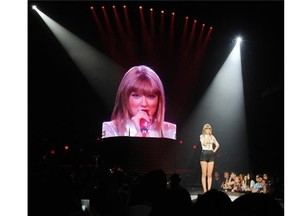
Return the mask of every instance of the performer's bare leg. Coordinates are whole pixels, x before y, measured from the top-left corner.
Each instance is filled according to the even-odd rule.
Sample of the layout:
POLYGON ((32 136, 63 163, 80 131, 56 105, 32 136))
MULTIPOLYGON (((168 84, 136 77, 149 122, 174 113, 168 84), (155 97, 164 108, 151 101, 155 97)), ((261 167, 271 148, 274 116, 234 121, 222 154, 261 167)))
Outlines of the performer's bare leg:
MULTIPOLYGON (((208 163, 205 161, 200 161, 201 169, 202 173, 201 177, 201 181, 204 194, 207 190, 207 185, 206 181, 208 168, 208 163)), ((212 182, 212 177, 211 180, 212 182)))

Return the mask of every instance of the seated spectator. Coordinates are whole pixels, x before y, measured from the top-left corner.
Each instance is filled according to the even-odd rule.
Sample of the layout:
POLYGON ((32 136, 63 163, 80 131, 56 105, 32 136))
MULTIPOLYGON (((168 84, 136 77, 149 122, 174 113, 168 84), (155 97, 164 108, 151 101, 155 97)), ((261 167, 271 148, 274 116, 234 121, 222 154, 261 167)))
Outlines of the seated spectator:
POLYGON ((234 186, 235 182, 234 183, 235 179, 235 178, 237 175, 235 171, 232 171, 229 177, 229 180, 225 182, 225 188, 228 188, 226 189, 224 190, 226 191, 233 191, 234 186))
POLYGON ((253 187, 252 189, 252 193, 260 193, 260 192, 263 188, 262 182, 261 184, 263 177, 262 179, 262 175, 258 174, 260 175, 256 175, 256 182, 253 187))
POLYGON ((240 179, 239 176, 235 176, 234 181, 234 185, 233 183, 232 188, 231 192, 242 192, 240 179))
POLYGON ((221 178, 219 173, 218 171, 214 171, 214 175, 212 179, 212 188, 219 190, 221 190, 222 178, 221 178))
POLYGON ((255 184, 254 175, 254 174, 250 172, 248 173, 247 174, 247 184, 246 182, 247 186, 245 192, 252 192, 253 188, 255 184))
POLYGON ((272 193, 273 191, 273 187, 272 182, 267 173, 264 173, 263 176, 263 178, 266 182, 266 193, 272 193))
POLYGON ((230 175, 228 171, 225 171, 223 175, 224 175, 224 178, 221 185, 221 189, 225 191, 231 190, 231 186, 229 184, 230 175))

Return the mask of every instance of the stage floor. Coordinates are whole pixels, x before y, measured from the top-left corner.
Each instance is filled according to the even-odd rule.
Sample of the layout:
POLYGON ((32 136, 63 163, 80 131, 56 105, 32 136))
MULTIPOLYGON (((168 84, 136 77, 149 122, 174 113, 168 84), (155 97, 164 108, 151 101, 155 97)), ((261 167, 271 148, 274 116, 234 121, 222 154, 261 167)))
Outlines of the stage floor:
MULTIPOLYGON (((191 196, 191 200, 194 202, 196 202, 199 194, 203 194, 203 192, 202 188, 196 187, 185 187, 189 192, 191 196)), ((233 201, 240 196, 244 195, 242 194, 244 193, 229 192, 225 192, 229 197, 231 200, 232 201, 233 201)))
MULTIPOLYGON (((202 195, 203 193, 203 192, 202 188, 198 187, 192 187, 186 186, 185 188, 189 191, 191 198, 191 199, 194 204, 197 200, 199 194, 202 195)), ((245 194, 246 193, 229 192, 230 191, 226 192, 224 192, 228 195, 232 202, 239 197, 245 194)), ((284 200, 279 198, 275 198, 280 204, 284 209, 284 200)))

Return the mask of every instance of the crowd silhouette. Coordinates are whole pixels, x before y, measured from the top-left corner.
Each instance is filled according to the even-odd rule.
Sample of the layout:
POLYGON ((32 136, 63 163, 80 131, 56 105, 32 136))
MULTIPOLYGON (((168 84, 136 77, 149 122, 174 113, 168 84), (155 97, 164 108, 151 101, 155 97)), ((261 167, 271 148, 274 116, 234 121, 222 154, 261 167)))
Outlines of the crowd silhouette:
POLYGON ((38 215, 85 216, 150 216, 163 215, 167 216, 209 215, 213 214, 226 215, 230 214, 237 215, 263 215, 284 216, 284 207, 275 199, 271 193, 244 193, 233 201, 231 200, 224 188, 214 188, 202 194, 199 194, 196 201, 192 201, 189 191, 181 185, 181 179, 180 175, 176 173, 168 175, 162 170, 155 169, 141 175, 135 171, 128 173, 122 170, 120 166, 115 166, 111 168, 105 166, 105 163, 99 163, 95 166, 84 166, 76 165, 68 168, 63 167, 57 158, 49 160, 39 172, 30 172, 29 176, 28 195, 28 212, 30 216, 38 215), (84 199, 89 201, 89 205, 82 205, 84 199))

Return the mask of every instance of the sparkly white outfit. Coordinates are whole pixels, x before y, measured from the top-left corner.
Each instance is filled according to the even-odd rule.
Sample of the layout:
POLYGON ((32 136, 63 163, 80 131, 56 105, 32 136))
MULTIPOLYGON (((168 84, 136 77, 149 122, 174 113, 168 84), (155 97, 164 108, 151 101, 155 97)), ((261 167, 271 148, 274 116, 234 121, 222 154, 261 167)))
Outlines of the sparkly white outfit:
MULTIPOLYGON (((156 130, 156 128, 155 124, 152 124, 149 129, 148 132, 149 133, 148 137, 161 137, 165 138, 176 139, 176 124, 175 124, 168 122, 164 122, 161 131, 156 130)), ((102 138, 120 136, 117 129, 114 121, 107 121, 102 123, 102 138)), ((123 136, 128 136, 135 137, 137 133, 137 129, 132 121, 131 121, 126 124, 126 128, 125 132, 123 136)))

